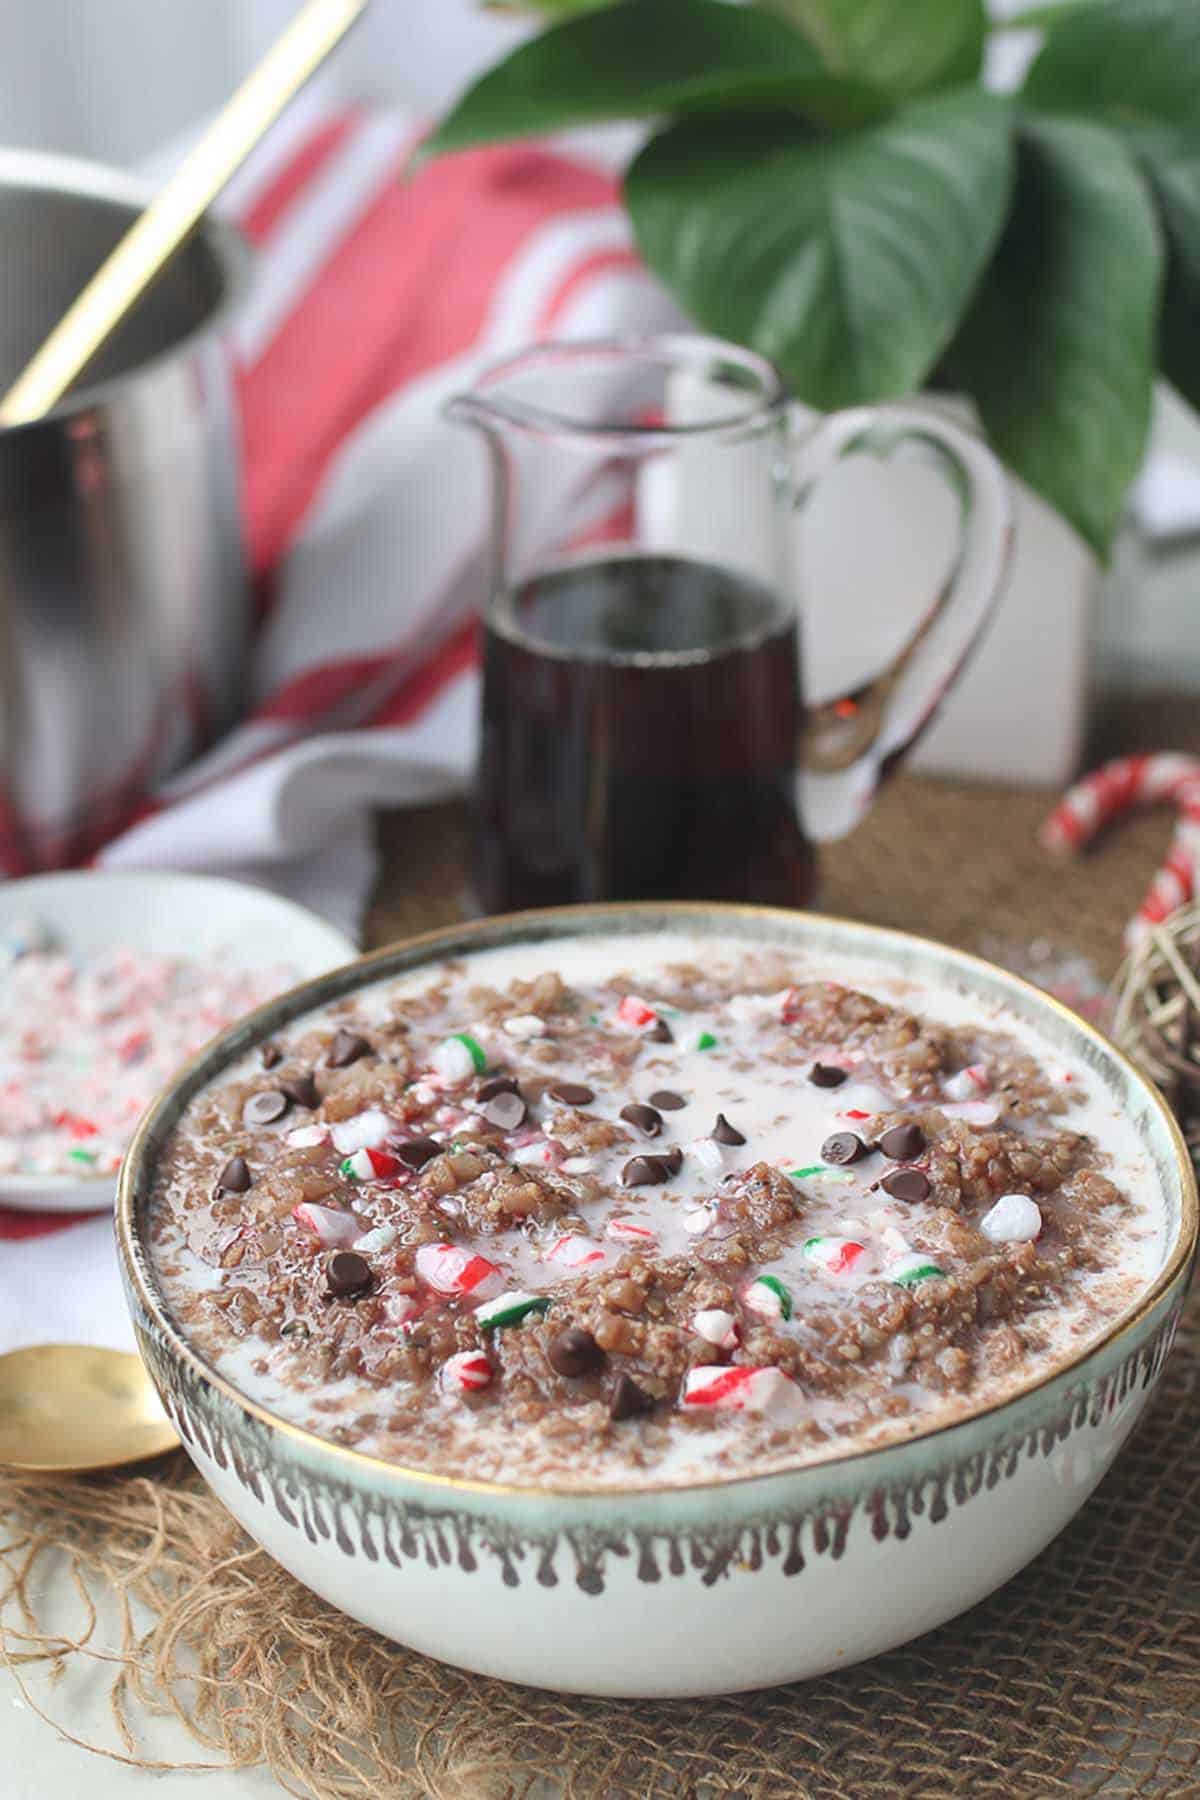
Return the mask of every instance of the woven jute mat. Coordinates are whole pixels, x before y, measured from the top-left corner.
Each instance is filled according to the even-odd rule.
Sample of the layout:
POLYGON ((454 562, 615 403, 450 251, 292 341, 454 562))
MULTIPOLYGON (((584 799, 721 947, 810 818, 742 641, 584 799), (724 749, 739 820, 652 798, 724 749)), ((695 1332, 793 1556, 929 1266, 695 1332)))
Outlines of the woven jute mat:
MULTIPOLYGON (((181 1714, 197 1736, 199 1760, 267 1762, 289 1791, 324 1796, 646 1796, 648 1800, 734 1795, 832 1800, 893 1800, 899 1796, 1200 1795, 1200 1319, 1194 1300, 1152 1409, 1113 1471, 1077 1519, 1030 1569, 964 1617, 902 1651, 809 1684, 718 1701, 634 1704, 558 1697, 468 1676, 383 1642, 318 1602, 254 1548, 178 1457, 146 1474, 43 1488, 0 1478, 0 1613, 9 1621, 4 1645, 18 1672, 97 1654, 110 1660, 124 1757, 149 1762, 142 1722, 155 1707, 181 1714), (98 1625, 49 1638, 44 1602, 51 1565, 58 1591, 73 1576, 82 1594, 121 1604, 122 1629, 102 1640, 98 1625)), ((1121 956, 1121 933, 1166 845, 1169 820, 1134 820, 1079 865, 1055 865, 1035 844, 1046 797, 1000 788, 899 778, 851 840, 826 852, 824 902, 829 911, 923 932, 970 949, 1038 946, 1041 957, 1083 955, 1108 977, 1121 956)), ((372 945, 461 917, 465 823, 461 807, 441 807, 381 820, 384 872, 368 923, 372 945)), ((1200 748, 1200 705, 1168 698, 1104 708, 1094 748, 1200 748)))

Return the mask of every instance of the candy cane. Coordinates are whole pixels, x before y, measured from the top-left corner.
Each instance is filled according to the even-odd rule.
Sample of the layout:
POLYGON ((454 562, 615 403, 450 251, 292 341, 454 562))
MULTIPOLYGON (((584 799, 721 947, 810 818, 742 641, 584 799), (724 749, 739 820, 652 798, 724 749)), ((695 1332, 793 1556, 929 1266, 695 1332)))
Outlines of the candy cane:
POLYGON ((1135 806, 1171 801, 1181 813, 1167 855, 1125 931, 1126 946, 1133 948, 1171 913, 1194 897, 1200 884, 1200 759, 1173 753, 1124 757, 1108 762, 1072 787, 1041 828, 1040 840, 1045 848, 1060 854, 1072 854, 1103 828, 1135 806))

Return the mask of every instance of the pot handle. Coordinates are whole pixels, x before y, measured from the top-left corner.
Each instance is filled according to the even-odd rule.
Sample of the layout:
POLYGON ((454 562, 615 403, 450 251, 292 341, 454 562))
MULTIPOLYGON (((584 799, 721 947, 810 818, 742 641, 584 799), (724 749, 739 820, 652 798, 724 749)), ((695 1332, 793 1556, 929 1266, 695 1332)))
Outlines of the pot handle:
POLYGON ((883 671, 849 693, 807 709, 799 779, 806 828, 812 837, 824 842, 848 834, 868 810, 879 787, 930 724, 989 620, 1006 575, 1012 539, 1011 506, 1007 481, 998 462, 975 436, 923 411, 888 407, 852 409, 832 416, 794 436, 794 505, 801 512, 824 475, 847 457, 866 454, 887 462, 896 456, 915 457, 933 466, 953 492, 958 506, 957 541, 949 573, 900 651, 883 671))

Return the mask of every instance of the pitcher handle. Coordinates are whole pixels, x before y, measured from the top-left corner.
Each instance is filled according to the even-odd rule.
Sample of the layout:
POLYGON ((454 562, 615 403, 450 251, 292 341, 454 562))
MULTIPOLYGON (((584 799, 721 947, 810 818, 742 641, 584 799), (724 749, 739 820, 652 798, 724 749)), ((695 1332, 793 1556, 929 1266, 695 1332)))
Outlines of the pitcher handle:
POLYGON ((957 539, 950 572, 900 651, 883 671, 847 694, 808 709, 800 776, 805 826, 811 836, 823 842, 846 835, 866 813, 879 787, 930 724, 988 622, 1006 574, 1012 541, 1011 506, 1006 476, 992 454, 971 433, 915 409, 865 407, 838 413, 794 442, 795 507, 801 512, 824 475, 849 455, 870 454, 886 462, 898 454, 912 454, 934 466, 958 501, 957 539))

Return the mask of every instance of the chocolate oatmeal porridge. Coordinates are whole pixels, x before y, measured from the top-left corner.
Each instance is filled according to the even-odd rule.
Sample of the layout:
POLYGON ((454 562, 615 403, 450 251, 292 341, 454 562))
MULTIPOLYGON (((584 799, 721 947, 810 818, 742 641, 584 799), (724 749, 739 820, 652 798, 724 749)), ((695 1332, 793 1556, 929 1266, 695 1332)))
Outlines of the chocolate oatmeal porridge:
POLYGON ((650 935, 499 949, 385 982, 297 1022, 192 1100, 161 1161, 148 1220, 159 1279, 174 1315, 196 1348, 252 1399, 328 1438, 407 1465, 473 1478, 583 1486, 652 1486, 815 1460, 922 1432, 986 1405, 1068 1359, 1138 1298, 1161 1262, 1161 1224, 1147 1208, 1154 1185, 1139 1137, 1083 1062, 1065 1060, 1025 1023, 952 987, 923 989, 882 964, 716 940, 650 935))

